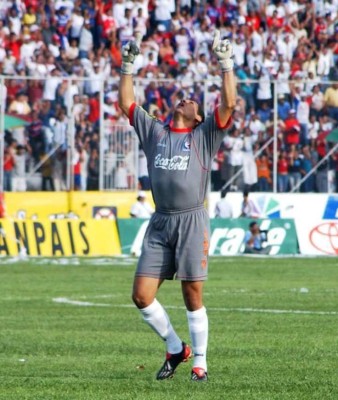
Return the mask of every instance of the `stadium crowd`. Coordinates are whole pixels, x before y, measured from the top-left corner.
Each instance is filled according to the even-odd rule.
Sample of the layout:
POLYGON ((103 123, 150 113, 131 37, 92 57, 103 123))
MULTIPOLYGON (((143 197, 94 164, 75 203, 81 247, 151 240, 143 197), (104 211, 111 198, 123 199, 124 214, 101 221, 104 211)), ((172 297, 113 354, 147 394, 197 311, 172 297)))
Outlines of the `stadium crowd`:
MULTIPOLYGON (((27 124, 6 130, 4 156, 4 190, 27 190, 27 174, 37 169, 42 177, 42 190, 63 190, 66 184, 67 134, 70 118, 74 118, 74 152, 72 159, 75 190, 97 190, 99 181, 100 116, 102 112, 112 129, 104 147, 107 160, 106 178, 113 175, 112 188, 128 188, 133 186, 134 165, 130 135, 117 128, 128 123, 117 106, 117 87, 121 62, 121 46, 133 38, 136 31, 143 34, 141 53, 134 63, 135 73, 141 79, 137 95, 140 103, 151 114, 165 122, 169 121, 172 105, 186 95, 205 105, 207 114, 218 103, 220 78, 216 60, 210 50, 215 26, 233 42, 235 69, 239 81, 237 103, 229 136, 223 143, 212 166, 212 190, 219 190, 232 176, 230 190, 249 190, 270 191, 272 186, 274 112, 277 112, 278 161, 277 166, 277 186, 279 191, 328 192, 328 170, 335 176, 335 187, 338 191, 338 152, 334 152, 327 160, 321 162, 335 143, 326 140, 327 135, 338 127, 338 0, 208 0, 101 0, 8 0, 0 2, 0 71, 5 83, 0 92, 2 111, 22 118, 27 124), (318 170, 299 186, 300 180, 319 162, 318 170), (278 99, 276 109, 273 100, 275 93, 278 99), (103 89, 103 104, 99 95, 103 89), (258 150, 260 155, 255 159, 254 155, 258 150)), ((144 154, 139 151, 139 189, 149 190, 144 154)))

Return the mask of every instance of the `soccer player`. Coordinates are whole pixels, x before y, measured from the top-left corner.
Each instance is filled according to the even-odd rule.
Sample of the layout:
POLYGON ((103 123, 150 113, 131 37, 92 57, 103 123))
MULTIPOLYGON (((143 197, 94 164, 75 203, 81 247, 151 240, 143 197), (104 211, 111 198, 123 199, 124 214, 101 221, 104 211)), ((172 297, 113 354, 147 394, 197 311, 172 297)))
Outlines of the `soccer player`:
POLYGON ((150 116, 146 111, 135 103, 133 84, 133 63, 139 52, 140 38, 126 44, 122 49, 123 60, 119 88, 119 105, 134 127, 147 158, 152 193, 156 209, 150 220, 145 236, 135 275, 132 298, 147 323, 166 343, 166 359, 157 374, 157 379, 162 380, 172 377, 178 365, 194 355, 191 377, 192 381, 206 381, 208 377, 206 356, 208 337, 208 318, 203 302, 203 283, 207 279, 208 265, 209 230, 209 218, 204 203, 212 161, 231 123, 231 116, 236 103, 236 89, 232 59, 233 51, 231 43, 227 40, 221 40, 220 32, 216 30, 212 48, 219 62, 222 72, 221 102, 212 115, 205 119, 200 105, 189 99, 183 99, 176 105, 171 122, 167 126, 150 116), (165 310, 156 298, 157 292, 164 280, 170 280, 174 278, 181 281, 182 294, 187 311, 188 323, 192 348, 180 339, 175 331, 165 310))

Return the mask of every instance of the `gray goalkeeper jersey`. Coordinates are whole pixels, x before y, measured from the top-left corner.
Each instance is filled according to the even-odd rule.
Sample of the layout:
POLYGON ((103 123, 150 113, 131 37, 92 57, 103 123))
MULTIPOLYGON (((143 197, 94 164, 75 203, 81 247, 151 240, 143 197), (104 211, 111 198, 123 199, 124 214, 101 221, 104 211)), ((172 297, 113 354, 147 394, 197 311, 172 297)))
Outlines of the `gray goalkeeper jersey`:
POLYGON ((144 109, 134 104, 130 110, 130 122, 134 127, 146 156, 152 193, 157 211, 171 212, 189 210, 203 205, 207 191, 208 179, 212 161, 226 133, 226 127, 219 128, 217 108, 214 115, 208 117, 205 121, 194 129, 175 129, 150 116, 144 109))

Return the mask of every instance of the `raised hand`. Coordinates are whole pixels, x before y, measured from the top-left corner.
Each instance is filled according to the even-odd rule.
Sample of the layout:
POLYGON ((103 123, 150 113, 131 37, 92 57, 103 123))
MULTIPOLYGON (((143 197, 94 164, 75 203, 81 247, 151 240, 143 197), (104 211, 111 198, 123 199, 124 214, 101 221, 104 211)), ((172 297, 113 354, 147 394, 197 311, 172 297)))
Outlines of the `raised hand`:
POLYGON ((142 34, 138 32, 138 33, 135 34, 135 40, 131 41, 130 41, 125 45, 122 48, 122 71, 120 71, 124 74, 131 75, 133 72, 133 64, 137 55, 140 54, 140 47, 142 38, 142 34))
POLYGON ((232 60, 233 54, 233 49, 232 45, 228 39, 225 39, 221 40, 220 36, 220 32, 217 28, 215 31, 214 38, 212 46, 212 49, 215 54, 216 55, 220 65, 223 72, 227 72, 232 70, 234 65, 233 58, 232 60))

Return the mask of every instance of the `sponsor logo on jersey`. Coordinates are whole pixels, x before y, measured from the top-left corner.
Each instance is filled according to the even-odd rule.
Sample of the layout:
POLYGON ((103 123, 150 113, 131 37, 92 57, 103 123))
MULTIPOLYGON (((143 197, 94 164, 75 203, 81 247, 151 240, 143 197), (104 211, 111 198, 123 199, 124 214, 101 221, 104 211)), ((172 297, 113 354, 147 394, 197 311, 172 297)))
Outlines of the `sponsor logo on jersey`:
POLYGON ((178 155, 171 158, 167 158, 163 157, 160 153, 155 158, 154 163, 154 167, 166 170, 187 170, 190 156, 180 156, 178 155))
POLYGON ((189 139, 188 139, 184 141, 182 151, 186 152, 190 152, 190 148, 191 144, 189 139))

